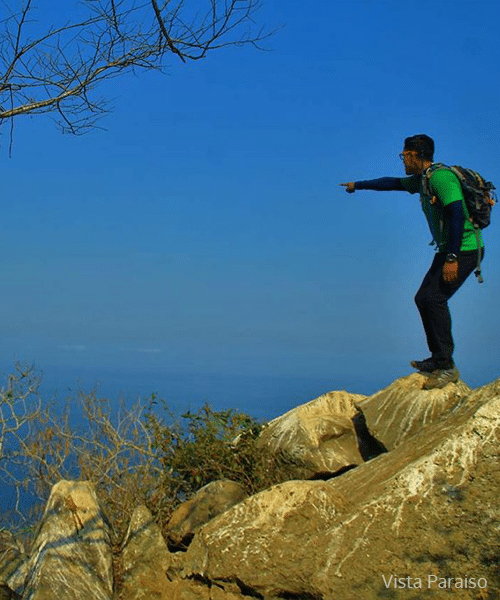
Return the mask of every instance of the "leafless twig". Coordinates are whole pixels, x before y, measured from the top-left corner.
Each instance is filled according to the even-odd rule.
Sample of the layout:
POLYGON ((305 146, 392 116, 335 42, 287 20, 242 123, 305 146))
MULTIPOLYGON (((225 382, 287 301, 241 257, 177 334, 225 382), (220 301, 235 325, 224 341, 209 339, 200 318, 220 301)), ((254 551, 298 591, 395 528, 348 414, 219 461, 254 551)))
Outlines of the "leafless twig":
MULTIPOLYGON (((52 113, 63 130, 76 135, 94 127, 97 120, 108 108, 105 98, 95 96, 95 91, 104 81, 130 70, 164 70, 170 55, 176 55, 184 63, 206 57, 208 52, 228 46, 250 44, 257 47, 274 32, 255 27, 254 17, 260 7, 260 0, 166 0, 160 4, 157 0, 82 0, 83 18, 56 23, 46 19, 36 8, 32 0, 26 0, 19 12, 5 4, 0 9, 0 126, 9 120, 27 114, 52 113)), ((74 2, 75 14, 79 5, 75 0, 67 0, 70 5, 74 2)))

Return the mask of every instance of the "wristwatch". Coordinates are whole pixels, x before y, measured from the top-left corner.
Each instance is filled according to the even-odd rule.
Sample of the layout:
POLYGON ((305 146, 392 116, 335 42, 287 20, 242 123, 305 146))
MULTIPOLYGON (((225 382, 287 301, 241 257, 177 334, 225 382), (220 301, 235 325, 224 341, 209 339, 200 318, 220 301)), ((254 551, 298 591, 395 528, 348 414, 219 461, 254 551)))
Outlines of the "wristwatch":
POLYGON ((446 262, 449 263, 453 263, 458 261, 458 256, 452 253, 448 253, 446 257, 446 262))

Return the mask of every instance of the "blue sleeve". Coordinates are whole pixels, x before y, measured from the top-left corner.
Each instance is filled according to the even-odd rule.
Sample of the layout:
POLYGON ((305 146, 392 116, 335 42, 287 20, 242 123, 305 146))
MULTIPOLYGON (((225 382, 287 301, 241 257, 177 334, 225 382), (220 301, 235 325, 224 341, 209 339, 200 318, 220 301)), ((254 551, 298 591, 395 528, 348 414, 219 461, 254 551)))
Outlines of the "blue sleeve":
POLYGON ((355 190, 393 191, 405 191, 400 178, 394 177, 385 177, 371 180, 357 181, 355 183, 355 190))
POLYGON ((462 202, 460 201, 454 201, 444 207, 443 212, 448 224, 449 230, 448 245, 447 252, 452 253, 458 256, 462 243, 465 217, 462 202))

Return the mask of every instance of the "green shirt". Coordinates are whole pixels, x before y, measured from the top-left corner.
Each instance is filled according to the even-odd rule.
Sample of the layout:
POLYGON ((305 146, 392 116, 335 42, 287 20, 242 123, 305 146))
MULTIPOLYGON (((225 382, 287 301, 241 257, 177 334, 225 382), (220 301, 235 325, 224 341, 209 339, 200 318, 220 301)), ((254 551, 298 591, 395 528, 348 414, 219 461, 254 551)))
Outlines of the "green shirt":
MULTIPOLYGON (((440 251, 447 251, 447 243, 449 236, 449 228, 443 216, 443 208, 455 201, 461 201, 465 215, 464 228, 460 252, 477 250, 478 246, 476 234, 473 224, 469 221, 468 213, 460 183, 456 175, 448 169, 438 169, 432 173, 428 181, 431 195, 425 194, 422 185, 422 175, 414 175, 400 180, 405 190, 412 194, 419 193, 422 208, 427 220, 431 233, 440 251)), ((483 247, 482 237, 479 244, 483 247)))

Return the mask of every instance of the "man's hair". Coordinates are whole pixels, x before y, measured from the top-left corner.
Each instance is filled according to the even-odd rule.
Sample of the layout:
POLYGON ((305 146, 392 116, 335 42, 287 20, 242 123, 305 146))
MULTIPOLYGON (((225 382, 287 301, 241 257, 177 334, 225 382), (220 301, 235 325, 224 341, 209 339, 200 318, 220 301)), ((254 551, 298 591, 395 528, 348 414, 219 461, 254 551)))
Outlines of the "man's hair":
POLYGON ((425 134, 418 134, 413 136, 406 138, 404 144, 404 150, 416 151, 420 159, 425 160, 432 161, 434 154, 434 143, 433 139, 425 134))

